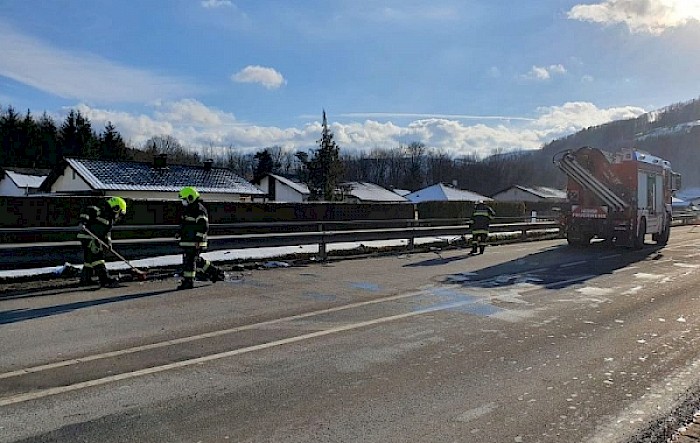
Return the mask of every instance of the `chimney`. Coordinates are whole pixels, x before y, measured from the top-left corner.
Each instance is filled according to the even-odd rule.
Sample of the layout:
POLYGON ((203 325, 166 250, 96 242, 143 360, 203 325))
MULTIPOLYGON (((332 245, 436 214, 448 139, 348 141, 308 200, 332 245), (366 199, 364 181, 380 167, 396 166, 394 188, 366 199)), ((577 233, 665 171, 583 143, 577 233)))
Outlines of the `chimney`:
POLYGON ((205 171, 211 171, 213 163, 213 159, 208 159, 203 162, 205 171))
POLYGON ((163 169, 167 167, 167 154, 156 154, 154 158, 153 163, 153 167, 156 169, 163 169))

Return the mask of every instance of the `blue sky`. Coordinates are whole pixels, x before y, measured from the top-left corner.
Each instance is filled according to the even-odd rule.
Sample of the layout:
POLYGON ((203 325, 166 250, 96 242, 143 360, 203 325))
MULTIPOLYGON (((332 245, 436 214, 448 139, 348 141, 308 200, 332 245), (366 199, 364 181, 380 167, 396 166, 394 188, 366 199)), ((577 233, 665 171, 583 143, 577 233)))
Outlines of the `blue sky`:
POLYGON ((498 150, 534 149, 551 140, 611 120, 626 118, 700 96, 700 0, 238 0, 54 0, 0 0, 0 106, 40 115, 44 110, 61 121, 68 109, 80 109, 99 131, 110 120, 131 144, 139 147, 151 136, 169 135, 192 147, 232 147, 246 152, 274 145, 296 150, 313 147, 320 136, 320 115, 324 108, 342 152, 388 148, 416 141, 455 155, 487 155, 498 150))

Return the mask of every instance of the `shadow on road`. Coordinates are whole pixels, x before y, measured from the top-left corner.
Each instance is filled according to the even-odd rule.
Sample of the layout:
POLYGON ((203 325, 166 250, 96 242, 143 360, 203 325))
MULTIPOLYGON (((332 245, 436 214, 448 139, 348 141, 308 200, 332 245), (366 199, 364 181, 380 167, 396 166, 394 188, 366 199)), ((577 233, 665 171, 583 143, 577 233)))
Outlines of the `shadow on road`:
POLYGON ((40 308, 30 309, 20 309, 4 311, 0 311, 0 325, 5 324, 9 324, 66 313, 86 308, 102 305, 109 304, 160 295, 166 293, 175 291, 174 287, 169 289, 110 297, 101 299, 82 301, 40 308))
MULTIPOLYGON (((563 288, 584 282, 602 275, 609 274, 638 262, 646 260, 658 260, 663 257, 661 246, 647 244, 641 251, 622 248, 613 248, 603 242, 597 242, 585 248, 574 248, 567 245, 560 245, 500 264, 462 273, 443 275, 442 283, 495 288, 523 283, 538 285, 553 289, 563 288)), ((406 267, 413 266, 433 266, 467 258, 461 255, 450 259, 432 259, 421 262, 403 265, 406 267)), ((486 254, 490 253, 488 248, 486 254)))

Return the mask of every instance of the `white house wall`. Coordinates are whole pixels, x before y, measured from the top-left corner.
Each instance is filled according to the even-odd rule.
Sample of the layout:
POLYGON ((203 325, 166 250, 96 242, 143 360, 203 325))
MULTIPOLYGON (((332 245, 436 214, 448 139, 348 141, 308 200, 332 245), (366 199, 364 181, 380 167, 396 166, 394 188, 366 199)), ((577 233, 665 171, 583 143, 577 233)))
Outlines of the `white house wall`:
POLYGON ((304 200, 302 195, 296 191, 277 181, 276 184, 276 197, 275 201, 284 202, 303 202, 304 200))
POLYGON ((91 187, 81 178, 79 174, 74 171, 69 165, 64 170, 63 174, 52 184, 50 192, 54 193, 81 192, 90 191, 91 187))
POLYGON ((12 180, 7 176, 0 180, 0 196, 25 196, 25 190, 18 188, 12 180))

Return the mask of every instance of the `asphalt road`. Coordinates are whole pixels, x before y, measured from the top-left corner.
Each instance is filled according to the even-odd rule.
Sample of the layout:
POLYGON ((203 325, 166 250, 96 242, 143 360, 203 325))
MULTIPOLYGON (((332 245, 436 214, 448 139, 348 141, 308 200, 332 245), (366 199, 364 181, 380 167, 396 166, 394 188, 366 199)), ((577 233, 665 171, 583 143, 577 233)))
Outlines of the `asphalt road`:
POLYGON ((556 240, 490 247, 483 256, 469 256, 465 249, 330 262, 310 266, 251 271, 214 285, 202 282, 192 291, 174 291, 176 280, 126 284, 123 288, 94 290, 54 289, 11 293, 0 297, 0 442, 500 442, 627 442, 667 415, 699 385, 700 343, 700 228, 674 227, 669 245, 661 250, 648 241, 644 250, 610 249, 601 244, 575 250, 556 240))

